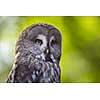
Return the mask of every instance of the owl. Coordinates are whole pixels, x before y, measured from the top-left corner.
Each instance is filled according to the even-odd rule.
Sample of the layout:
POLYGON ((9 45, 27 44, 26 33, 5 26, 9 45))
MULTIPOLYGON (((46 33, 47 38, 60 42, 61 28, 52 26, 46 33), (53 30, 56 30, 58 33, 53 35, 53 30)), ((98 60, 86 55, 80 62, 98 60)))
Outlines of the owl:
POLYGON ((23 31, 20 35, 18 40, 16 44, 15 55, 14 63, 7 80, 8 83, 59 83, 60 81, 60 75, 61 73, 59 64, 61 55, 61 43, 62 39, 61 34, 59 30, 53 26, 45 23, 38 23, 30 26, 23 30, 23 31))

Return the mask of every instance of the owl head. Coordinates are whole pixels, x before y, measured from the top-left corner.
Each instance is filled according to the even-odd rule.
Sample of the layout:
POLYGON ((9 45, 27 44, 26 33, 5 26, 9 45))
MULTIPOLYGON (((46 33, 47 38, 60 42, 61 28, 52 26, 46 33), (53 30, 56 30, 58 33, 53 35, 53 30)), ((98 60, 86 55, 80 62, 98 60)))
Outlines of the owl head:
POLYGON ((40 57, 40 54, 42 58, 40 58, 46 61, 58 62, 58 64, 60 59, 61 53, 61 42, 62 40, 60 32, 58 29, 51 25, 43 23, 36 23, 38 24, 34 24, 26 28, 20 35, 16 45, 16 55, 19 51, 20 53, 25 51, 29 52, 35 56, 36 57, 40 57))

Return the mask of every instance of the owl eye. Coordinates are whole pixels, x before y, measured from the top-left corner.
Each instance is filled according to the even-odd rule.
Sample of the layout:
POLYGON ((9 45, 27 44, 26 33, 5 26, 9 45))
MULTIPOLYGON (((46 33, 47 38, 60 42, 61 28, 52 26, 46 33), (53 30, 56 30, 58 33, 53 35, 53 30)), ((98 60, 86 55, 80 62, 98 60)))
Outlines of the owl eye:
POLYGON ((57 44, 57 41, 56 40, 52 40, 51 43, 51 45, 53 45, 57 44))
POLYGON ((35 43, 39 45, 42 45, 43 44, 42 40, 38 39, 35 39, 35 43))
POLYGON ((56 44, 58 42, 56 40, 52 40, 51 43, 52 44, 56 44))

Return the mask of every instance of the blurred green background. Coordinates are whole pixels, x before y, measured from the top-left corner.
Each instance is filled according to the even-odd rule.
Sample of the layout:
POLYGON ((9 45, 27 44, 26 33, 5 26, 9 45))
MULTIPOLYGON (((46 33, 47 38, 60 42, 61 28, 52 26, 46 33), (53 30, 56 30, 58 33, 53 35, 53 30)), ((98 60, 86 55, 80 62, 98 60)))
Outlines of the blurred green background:
POLYGON ((100 17, 94 16, 50 16, 31 16, 25 17, 27 16, 19 17, 8 17, 3 16, 1 17, 0 18, 0 82, 5 82, 5 81, 12 66, 14 58, 15 46, 17 40, 20 32, 28 26, 35 23, 40 22, 48 23, 53 25, 59 29, 61 31, 62 35, 62 55, 60 63, 61 69, 61 82, 100 82, 100 17))

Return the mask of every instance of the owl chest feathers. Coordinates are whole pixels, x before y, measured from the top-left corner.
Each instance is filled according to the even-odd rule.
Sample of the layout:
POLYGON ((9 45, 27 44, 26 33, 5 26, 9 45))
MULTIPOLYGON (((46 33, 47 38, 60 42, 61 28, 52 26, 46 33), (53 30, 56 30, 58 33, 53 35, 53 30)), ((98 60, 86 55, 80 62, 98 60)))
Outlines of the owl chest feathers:
POLYGON ((40 83, 41 81, 41 83, 45 82, 49 83, 47 82, 60 82, 60 69, 58 64, 54 62, 46 61, 45 55, 43 54, 34 56, 30 54, 26 54, 26 57, 25 54, 22 54, 18 53, 15 57, 15 64, 14 62, 12 73, 10 77, 11 82, 36 82, 34 83, 38 82, 40 83))

